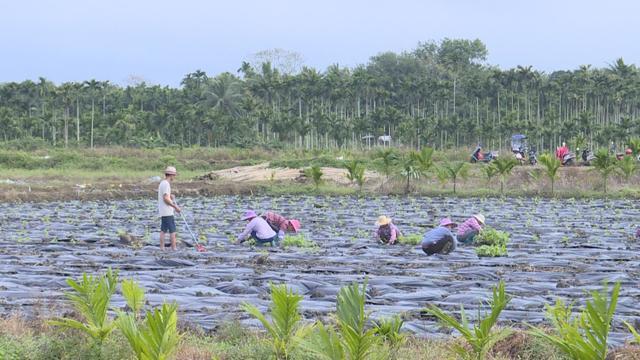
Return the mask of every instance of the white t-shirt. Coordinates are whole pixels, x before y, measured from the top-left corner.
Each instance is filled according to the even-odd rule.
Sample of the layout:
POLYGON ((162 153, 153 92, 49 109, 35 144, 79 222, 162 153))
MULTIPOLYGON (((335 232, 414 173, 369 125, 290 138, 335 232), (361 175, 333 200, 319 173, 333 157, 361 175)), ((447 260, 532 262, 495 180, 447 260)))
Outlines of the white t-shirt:
POLYGON ((169 181, 165 179, 160 182, 158 190, 158 208, 160 217, 167 216, 174 216, 174 208, 166 204, 164 200, 164 195, 167 194, 171 195, 171 189, 169 181))

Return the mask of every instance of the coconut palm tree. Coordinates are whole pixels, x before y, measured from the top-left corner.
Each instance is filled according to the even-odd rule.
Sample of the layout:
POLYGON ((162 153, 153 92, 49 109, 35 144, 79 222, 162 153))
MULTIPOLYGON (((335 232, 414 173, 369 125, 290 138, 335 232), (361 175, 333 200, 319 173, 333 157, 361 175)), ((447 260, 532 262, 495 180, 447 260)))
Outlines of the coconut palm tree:
POLYGON ((610 154, 606 148, 600 148, 595 154, 595 159, 591 162, 595 169, 595 170, 599 172, 603 180, 603 186, 605 195, 607 192, 607 180, 611 173, 615 171, 616 167, 616 160, 614 156, 610 154))
POLYGON ((500 176, 501 180, 501 184, 500 193, 504 196, 504 184, 507 178, 511 173, 513 169, 518 163, 515 159, 508 157, 510 158, 499 158, 494 161, 490 166, 494 167, 496 174, 500 176))
POLYGON ((557 173, 561 165, 560 160, 551 154, 545 153, 539 157, 540 163, 544 166, 545 172, 551 183, 551 194, 554 195, 554 184, 557 177, 557 173))

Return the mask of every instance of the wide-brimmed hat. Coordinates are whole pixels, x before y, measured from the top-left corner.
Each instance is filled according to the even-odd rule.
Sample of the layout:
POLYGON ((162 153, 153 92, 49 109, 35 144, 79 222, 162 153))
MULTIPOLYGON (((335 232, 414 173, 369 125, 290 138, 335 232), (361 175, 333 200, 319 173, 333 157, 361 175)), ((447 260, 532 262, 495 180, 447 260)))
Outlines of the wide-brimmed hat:
POLYGON ((171 166, 167 166, 164 172, 166 176, 167 175, 177 175, 177 172, 175 167, 171 166))
POLYGON ((449 218, 443 218, 440 222, 439 226, 444 226, 453 225, 455 226, 458 225, 449 218))
POLYGON ((301 224, 299 220, 292 219, 288 221, 291 228, 293 228, 294 233, 295 232, 298 232, 301 227, 301 224))
POLYGON ((381 226, 386 225, 392 222, 392 219, 386 216, 382 215, 383 216, 379 216, 378 219, 375 224, 378 226, 381 226))
POLYGON ((483 224, 485 224, 485 217, 481 214, 479 213, 472 216, 480 223, 483 224))
POLYGON ((251 210, 247 210, 244 214, 242 218, 242 220, 247 220, 252 219, 256 217, 257 217, 257 215, 255 211, 251 210))

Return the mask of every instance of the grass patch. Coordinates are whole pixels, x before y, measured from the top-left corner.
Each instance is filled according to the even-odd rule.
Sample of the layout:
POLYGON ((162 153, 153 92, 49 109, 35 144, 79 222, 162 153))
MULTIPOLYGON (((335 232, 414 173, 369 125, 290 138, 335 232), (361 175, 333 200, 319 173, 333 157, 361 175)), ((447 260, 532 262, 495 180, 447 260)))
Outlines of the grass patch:
POLYGON ((410 245, 414 246, 422 243, 423 236, 419 234, 410 234, 408 235, 404 235, 398 238, 398 242, 401 244, 406 245, 410 245))

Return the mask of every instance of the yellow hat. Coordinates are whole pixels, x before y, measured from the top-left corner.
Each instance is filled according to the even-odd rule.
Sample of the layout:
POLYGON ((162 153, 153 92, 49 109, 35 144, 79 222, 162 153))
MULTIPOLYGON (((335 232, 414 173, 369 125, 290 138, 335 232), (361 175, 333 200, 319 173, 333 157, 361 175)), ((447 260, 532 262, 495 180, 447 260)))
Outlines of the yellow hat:
POLYGON ((376 224, 377 226, 381 226, 386 225, 392 222, 392 219, 383 215, 381 216, 379 216, 377 221, 376 224))

